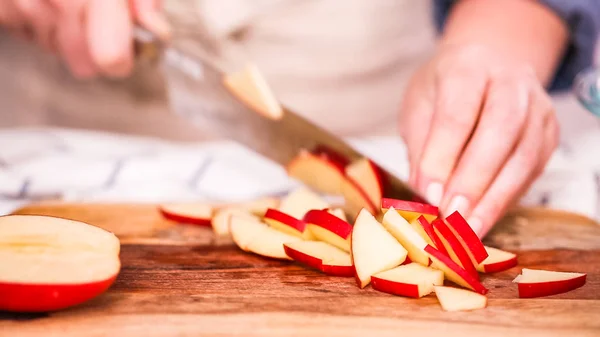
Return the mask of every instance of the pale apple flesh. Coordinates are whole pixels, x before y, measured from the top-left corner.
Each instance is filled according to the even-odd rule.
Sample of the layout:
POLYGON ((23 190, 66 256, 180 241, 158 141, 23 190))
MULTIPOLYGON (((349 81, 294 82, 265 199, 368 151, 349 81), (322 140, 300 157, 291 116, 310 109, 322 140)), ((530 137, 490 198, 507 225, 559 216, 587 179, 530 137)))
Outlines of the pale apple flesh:
POLYGON ((328 212, 333 215, 346 222, 348 222, 348 220, 344 210, 341 208, 330 208, 332 209, 327 209, 328 212))
POLYGON ((204 226, 211 226, 211 221, 214 211, 213 205, 201 203, 174 203, 172 204, 165 204, 160 206, 159 209, 162 215, 167 219, 180 223, 204 226))
POLYGON ((484 273, 492 273, 499 272, 515 267, 518 263, 516 254, 491 247, 485 246, 489 256, 480 264, 476 267, 479 272, 484 273))
POLYGON ((350 177, 346 177, 342 182, 342 188, 341 186, 342 194, 345 199, 345 203, 344 208, 351 218, 355 218, 363 208, 372 214, 377 213, 377 209, 371 201, 364 190, 350 177))
POLYGON ((458 211, 456 211, 446 217, 446 223, 468 254, 472 262, 472 264, 476 266, 482 262, 488 257, 488 253, 479 237, 478 236, 467 222, 458 211))
POLYGON ((352 226, 347 222, 324 210, 312 210, 307 213, 303 219, 307 224, 308 229, 317 240, 323 241, 333 245, 338 248, 346 252, 350 252, 350 239, 352 231, 352 226))
POLYGON ((420 298, 433 292, 435 285, 443 285, 444 279, 444 275, 442 271, 431 268, 415 263, 410 263, 373 275, 371 279, 373 289, 390 294, 415 298, 420 298))
POLYGON ((432 261, 431 267, 443 271, 446 279, 453 282, 458 285, 472 290, 478 293, 485 295, 488 291, 479 281, 479 280, 465 270, 446 255, 443 254, 438 250, 433 247, 428 245, 424 250, 429 254, 432 261))
POLYGON ((257 216, 248 211, 242 209, 234 208, 224 208, 216 211, 211 221, 211 225, 215 234, 221 237, 229 236, 231 232, 229 232, 231 216, 234 214, 241 216, 245 216, 256 220, 260 220, 257 216))
POLYGON ((307 212, 314 209, 323 209, 331 207, 329 203, 316 193, 309 189, 304 187, 301 187, 291 192, 285 197, 282 200, 279 207, 279 211, 287 214, 297 219, 302 219, 307 212))
POLYGON ((487 305, 487 298, 486 296, 469 290, 445 286, 434 286, 434 291, 443 310, 448 312, 461 311, 471 311, 485 308, 487 305))
POLYGON ((423 250, 427 245, 427 243, 404 218, 397 213, 393 207, 391 207, 388 212, 386 212, 383 218, 382 224, 399 242, 408 252, 408 257, 412 261, 420 264, 424 266, 428 266, 430 262, 429 255, 423 250))
POLYGON ((377 206, 381 204, 383 193, 383 187, 381 173, 376 165, 368 159, 362 158, 352 163, 345 168, 346 177, 349 177, 357 184, 367 197, 372 205, 377 206))
POLYGON ((378 273, 391 269, 400 265, 406 260, 407 254, 406 250, 374 217, 368 210, 364 209, 360 211, 353 227, 352 235, 351 248, 353 261, 356 271, 356 276, 358 287, 363 288, 371 282, 371 276, 378 273))
POLYGON ((302 220, 297 219, 287 214, 277 210, 273 209, 269 209, 265 214, 263 221, 273 228, 288 234, 291 235, 297 236, 306 240, 310 240, 314 238, 311 232, 307 228, 307 224, 302 220))
POLYGON ((300 237, 287 234, 272 228, 258 220, 253 219, 235 214, 232 214, 230 221, 230 233, 235 244, 242 250, 266 257, 277 259, 291 260, 284 251, 284 244, 302 240, 300 237))
POLYGON ((437 235, 447 251, 450 258, 474 277, 478 279, 479 275, 467 252, 454 234, 443 220, 438 218, 432 224, 437 235))
POLYGON ((318 270, 328 275, 350 277, 354 276, 354 268, 349 254, 327 243, 318 241, 298 241, 284 244, 284 250, 289 257, 298 262, 318 270))
POLYGON ((76 221, 44 216, 26 215, 0 216, 0 310, 19 312, 34 312, 55 311, 74 306, 96 297, 106 291, 114 282, 121 268, 119 256, 121 244, 115 235, 100 228, 76 221))
POLYGON ((309 187, 324 194, 337 195, 341 195, 341 184, 344 177, 344 167, 338 167, 336 163, 332 161, 324 154, 313 154, 306 151, 302 151, 287 165, 287 172, 290 177, 297 179, 309 187))
POLYGON ((512 281, 518 284, 518 292, 520 298, 531 298, 549 296, 564 293, 582 287, 586 282, 587 273, 563 272, 531 269, 523 268, 521 273, 512 281))
POLYGON ((383 198, 381 201, 381 210, 386 211, 392 207, 396 209, 396 211, 410 223, 411 223, 417 219, 421 216, 424 216, 427 221, 430 222, 434 221, 438 217, 439 213, 438 207, 431 205, 419 202, 396 199, 388 198, 383 198))

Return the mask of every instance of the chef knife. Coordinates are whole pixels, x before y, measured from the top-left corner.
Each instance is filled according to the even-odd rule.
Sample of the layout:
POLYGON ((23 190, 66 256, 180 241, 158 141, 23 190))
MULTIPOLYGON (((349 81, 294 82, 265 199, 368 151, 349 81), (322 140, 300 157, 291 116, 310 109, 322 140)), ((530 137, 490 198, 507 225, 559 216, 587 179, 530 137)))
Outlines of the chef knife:
MULTIPOLYGON (((267 87, 254 67, 250 67, 244 72, 234 74, 225 62, 211 56, 207 49, 187 46, 178 46, 162 41, 145 29, 136 26, 136 55, 140 58, 155 60, 162 60, 166 71, 176 70, 177 74, 170 72, 171 76, 179 76, 178 80, 184 87, 178 89, 192 93, 188 103, 175 108, 176 112, 188 118, 202 130, 232 140, 285 167, 302 151, 320 149, 327 149, 341 155, 351 161, 368 157, 341 139, 297 114, 288 107, 277 102, 271 104, 264 110, 252 104, 252 99, 240 99, 245 97, 232 83, 236 81, 236 77, 245 76, 258 83, 258 94, 267 87), (209 97, 208 101, 193 97, 195 93, 202 92, 202 98, 209 97)), ((426 201, 407 184, 372 160, 380 168, 382 175, 384 197, 411 200, 426 201)), ((257 89, 248 84, 247 90, 257 89)))

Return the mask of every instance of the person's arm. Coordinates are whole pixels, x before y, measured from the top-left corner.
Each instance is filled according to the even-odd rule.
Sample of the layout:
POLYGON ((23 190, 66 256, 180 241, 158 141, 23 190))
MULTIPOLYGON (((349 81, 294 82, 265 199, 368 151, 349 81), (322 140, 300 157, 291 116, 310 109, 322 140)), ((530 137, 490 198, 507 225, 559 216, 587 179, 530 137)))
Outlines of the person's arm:
POLYGON ((441 47, 448 45, 482 45, 492 50, 503 58, 530 65, 535 71, 537 76, 544 85, 548 85, 553 78, 567 48, 569 37, 569 31, 567 26, 556 13, 537 1, 533 0, 504 0, 500 1, 486 0, 459 0, 452 8, 446 22, 441 39, 441 47))

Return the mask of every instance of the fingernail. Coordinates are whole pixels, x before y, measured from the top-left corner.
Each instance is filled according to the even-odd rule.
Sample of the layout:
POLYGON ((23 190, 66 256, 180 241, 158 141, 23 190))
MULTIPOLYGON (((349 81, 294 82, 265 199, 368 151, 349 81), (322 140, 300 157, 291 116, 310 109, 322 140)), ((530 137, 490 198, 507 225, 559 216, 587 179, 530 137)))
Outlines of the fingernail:
POLYGON ((432 182, 427 186, 426 193, 426 197, 431 204, 435 206, 439 206, 439 204, 441 201, 443 194, 443 187, 441 183, 437 182, 432 182))
POLYGON ((457 210, 461 215, 465 215, 468 210, 469 206, 469 200, 465 197, 461 195, 452 198, 450 203, 446 210, 445 215, 449 215, 457 210))
POLYGON ((479 236, 481 236, 483 227, 483 224, 481 220, 477 217, 472 217, 467 221, 475 233, 479 236))

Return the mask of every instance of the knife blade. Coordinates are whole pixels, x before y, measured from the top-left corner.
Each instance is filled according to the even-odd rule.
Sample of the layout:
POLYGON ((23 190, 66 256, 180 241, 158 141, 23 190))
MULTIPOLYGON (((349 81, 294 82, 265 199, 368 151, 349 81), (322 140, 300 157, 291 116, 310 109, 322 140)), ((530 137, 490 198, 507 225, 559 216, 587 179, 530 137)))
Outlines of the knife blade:
MULTIPOLYGON (((359 159, 368 157, 335 135, 311 122, 288 107, 278 102, 282 109, 276 118, 271 118, 253 108, 243 101, 224 82, 231 73, 227 64, 209 55, 206 50, 172 45, 161 41, 143 28, 136 27, 136 56, 149 59, 161 59, 166 71, 171 71, 170 76, 177 77, 170 83, 180 83, 174 91, 181 90, 189 93, 186 101, 175 107, 175 111, 192 121, 197 127, 216 136, 230 139, 250 149, 260 155, 284 167, 302 151, 311 151, 317 148, 325 148, 343 156, 352 162, 359 159), (211 97, 207 100, 199 99, 193 95, 202 91, 202 97, 211 97)), ((425 202, 427 201, 406 183, 385 169, 377 162, 369 158, 381 170, 383 182, 383 191, 384 197, 425 202)))

